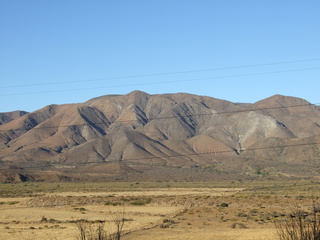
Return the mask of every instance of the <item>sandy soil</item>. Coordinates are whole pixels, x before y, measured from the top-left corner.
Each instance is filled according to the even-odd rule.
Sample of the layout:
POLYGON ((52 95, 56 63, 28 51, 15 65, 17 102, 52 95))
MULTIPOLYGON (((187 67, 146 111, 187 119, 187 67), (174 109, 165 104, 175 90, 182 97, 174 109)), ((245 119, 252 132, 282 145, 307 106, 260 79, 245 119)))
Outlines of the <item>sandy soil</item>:
POLYGON ((292 206, 303 203, 305 207, 310 206, 310 201, 273 195, 269 195, 264 197, 252 195, 236 195, 244 189, 217 189, 201 188, 187 189, 173 188, 171 189, 152 189, 129 191, 121 191, 76 193, 68 192, 58 193, 26 198, 0 198, 0 239, 20 240, 49 239, 54 239, 76 240, 79 233, 76 222, 83 218, 93 226, 99 222, 103 222, 106 232, 111 233, 115 231, 114 219, 123 211, 125 220, 123 240, 170 240, 195 239, 210 240, 215 239, 224 240, 270 240, 277 239, 273 221, 289 212, 292 206))
POLYGON ((196 239, 209 240, 272 240, 276 239, 275 231, 273 228, 269 229, 259 229, 257 232, 257 229, 224 229, 216 228, 212 227, 212 229, 192 229, 188 230, 184 229, 156 229, 144 231, 136 232, 129 235, 123 237, 123 240, 131 240, 135 239, 144 240, 154 239, 159 240, 192 240, 196 239))
POLYGON ((47 196, 88 196, 107 196, 111 195, 120 196, 171 196, 194 195, 199 195, 222 196, 226 196, 231 195, 237 192, 244 190, 244 188, 169 188, 165 189, 164 187, 160 189, 148 189, 144 191, 141 190, 137 191, 109 191, 104 193, 98 192, 80 192, 76 193, 72 192, 65 192, 61 193, 47 194, 47 196))
MULTIPOLYGON (((112 221, 113 217, 118 211, 122 211, 122 207, 91 205, 85 205, 85 211, 74 210, 77 207, 71 206, 66 206, 50 208, 46 207, 29 207, 1 208, 1 213, 0 220, 2 227, 0 234, 0 239, 44 239, 74 239, 77 234, 77 228, 75 223, 69 223, 74 220, 85 219, 89 221, 105 221, 105 227, 107 232, 114 232, 114 226, 112 221), (47 221, 40 221, 43 217, 47 218, 47 221)), ((130 220, 125 223, 124 231, 132 231, 153 226, 166 216, 176 215, 176 213, 181 211, 181 207, 174 207, 168 206, 164 207, 142 206, 127 206, 123 208, 126 218, 130 220)))

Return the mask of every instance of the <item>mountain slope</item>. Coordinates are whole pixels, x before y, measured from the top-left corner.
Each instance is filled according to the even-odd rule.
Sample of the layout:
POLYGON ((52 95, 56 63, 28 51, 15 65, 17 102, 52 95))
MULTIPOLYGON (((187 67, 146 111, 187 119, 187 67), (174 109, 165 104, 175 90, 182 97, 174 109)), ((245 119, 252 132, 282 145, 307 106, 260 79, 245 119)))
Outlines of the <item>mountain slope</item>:
POLYGON ((0 113, 0 125, 7 123, 20 117, 28 113, 24 111, 12 111, 14 112, 0 113))
POLYGON ((182 93, 174 94, 151 95, 139 91, 135 91, 126 95, 120 96, 102 96, 80 104, 51 105, 19 117, 1 125, 0 130, 0 160, 3 165, 16 165, 26 167, 47 167, 63 169, 68 172, 72 168, 84 169, 93 164, 101 164, 122 163, 121 169, 134 169, 138 171, 155 167, 180 167, 185 168, 224 164, 235 161, 256 161, 274 158, 277 162, 296 163, 305 164, 299 158, 297 152, 303 150, 308 152, 307 156, 311 159, 308 163, 317 164, 318 150, 316 143, 313 147, 308 146, 308 142, 316 142, 320 134, 320 113, 319 108, 302 99, 291 97, 276 95, 253 104, 238 104, 223 100, 213 98, 182 93), (285 155, 279 155, 278 150, 274 148, 277 144, 290 145, 293 141, 297 147, 285 155), (271 149, 261 149, 269 145, 271 149))

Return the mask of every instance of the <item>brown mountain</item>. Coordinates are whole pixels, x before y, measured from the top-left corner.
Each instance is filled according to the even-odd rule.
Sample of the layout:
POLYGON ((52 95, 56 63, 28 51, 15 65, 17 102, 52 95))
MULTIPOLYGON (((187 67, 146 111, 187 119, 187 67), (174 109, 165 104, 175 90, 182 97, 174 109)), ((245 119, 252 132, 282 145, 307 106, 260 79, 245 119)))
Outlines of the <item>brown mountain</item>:
POLYGON ((276 95, 253 104, 240 104, 213 98, 182 93, 174 94, 150 95, 138 90, 126 95, 102 96, 80 104, 51 105, 30 113, 4 121, 0 127, 0 162, 2 166, 2 172, 26 176, 30 179, 47 180, 43 177, 33 177, 41 172, 48 176, 48 171, 57 173, 60 179, 67 176, 75 178, 114 177, 118 179, 129 179, 148 177, 165 178, 165 174, 176 170, 178 174, 172 174, 173 178, 182 179, 195 173, 196 179, 203 177, 207 179, 223 174, 234 174, 240 176, 252 176, 263 173, 274 175, 281 173, 295 175, 299 173, 306 175, 317 175, 320 150, 320 108, 298 98, 276 95), (155 169, 164 174, 154 174, 155 169), (19 166, 18 168, 7 166, 19 166))
POLYGON ((0 125, 5 124, 3 123, 7 123, 20 117, 28 113, 24 111, 12 111, 14 112, 0 113, 0 125))

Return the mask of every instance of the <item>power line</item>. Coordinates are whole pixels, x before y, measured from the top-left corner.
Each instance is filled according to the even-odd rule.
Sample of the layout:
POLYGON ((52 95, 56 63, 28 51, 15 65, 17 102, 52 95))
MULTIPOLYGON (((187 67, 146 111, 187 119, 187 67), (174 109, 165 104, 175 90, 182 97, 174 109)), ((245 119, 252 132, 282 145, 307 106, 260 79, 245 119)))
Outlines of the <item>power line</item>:
POLYGON ((137 75, 133 75, 114 77, 96 78, 94 79, 76 80, 71 81, 55 82, 38 83, 28 84, 13 85, 5 86, 0 86, 0 89, 11 88, 21 87, 40 86, 50 85, 65 84, 73 83, 88 82, 96 81, 109 80, 125 79, 146 77, 157 76, 172 75, 189 73, 204 72, 222 70, 236 69, 245 68, 257 67, 266 66, 279 65, 296 63, 309 62, 320 61, 320 58, 316 58, 314 59, 306 59, 291 61, 276 62, 268 63, 255 64, 245 65, 234 66, 224 67, 211 68, 207 69, 202 69, 183 71, 166 72, 162 73, 143 74, 137 75))
MULTIPOLYGON (((308 103, 307 104, 303 104, 287 106, 268 107, 264 108, 244 109, 231 111, 227 111, 210 113, 195 114, 181 115, 166 117, 159 117, 146 119, 149 121, 159 120, 172 119, 178 119, 187 117, 208 116, 218 115, 225 114, 231 114, 245 112, 272 110, 277 109, 292 108, 310 106, 316 106, 316 108, 319 103, 314 104, 308 103)), ((96 123, 90 122, 92 123, 72 124, 65 125, 51 126, 43 126, 31 128, 34 130, 48 129, 57 128, 74 127, 98 125, 104 125, 108 123, 104 122, 100 122, 96 123)), ((136 119, 134 120, 117 120, 109 124, 116 123, 127 123, 141 121, 136 119)), ((0 132, 15 131, 25 131, 25 129, 2 129, 0 132)))
MULTIPOLYGON (((248 74, 230 75, 213 77, 199 78, 189 79, 179 80, 161 81, 157 82, 141 83, 128 84, 118 85, 103 87, 91 87, 87 88, 69 89, 64 89, 49 91, 30 92, 10 93, 4 94, 0 94, 0 96, 7 96, 28 95, 48 93, 70 92, 77 91, 103 89, 118 88, 127 87, 140 86, 155 85, 171 83, 177 83, 186 82, 199 81, 208 80, 223 79, 241 77, 246 77, 264 75, 282 73, 298 72, 302 71, 319 70, 320 68, 320 67, 315 67, 313 68, 305 68, 288 70, 274 71, 255 73, 248 74)), ((18 85, 21 86, 32 86, 30 85, 18 85)), ((117 79, 115 78, 109 78, 112 79, 117 79)), ((46 85, 44 84, 39 84, 42 85, 46 85)), ((148 75, 143 75, 146 76, 148 75)))
MULTIPOLYGON (((233 150, 213 151, 196 153, 180 154, 171 155, 157 156, 135 158, 119 159, 110 161, 100 162, 93 161, 76 163, 50 163, 48 164, 35 167, 23 167, 23 169, 37 169, 40 167, 46 168, 45 167, 58 165, 59 166, 68 166, 89 165, 93 165, 93 164, 97 165, 115 163, 122 163, 128 161, 150 160, 155 159, 175 158, 180 157, 188 157, 190 158, 196 156, 214 154, 220 154, 218 155, 229 153, 235 153, 239 154, 236 149, 231 149, 233 150)), ((262 147, 250 148, 242 149, 241 153, 245 152, 254 151, 267 150, 280 148, 297 147, 305 146, 320 145, 320 142, 314 142, 310 143, 307 143, 289 144, 274 146, 262 147)), ((151 165, 147 164, 131 162, 128 162, 125 164, 129 165, 151 165)), ((151 164, 152 166, 155 166, 155 164, 151 164)), ((159 166, 163 166, 163 163, 162 165, 160 164, 159 166)))
MULTIPOLYGON (((168 158, 185 157, 189 157, 201 155, 215 154, 234 153, 237 151, 234 148, 233 150, 215 151, 197 153, 181 154, 172 155, 166 156, 155 156, 151 157, 124 159, 115 160, 112 162, 131 161, 145 160, 156 159, 168 158)), ((320 142, 315 142, 311 143, 306 143, 294 144, 275 146, 265 147, 249 148, 241 151, 245 152, 261 150, 265 150, 281 148, 292 147, 296 147, 312 145, 319 145, 320 143, 320 142)), ((89 164, 96 163, 98 162, 88 162, 84 163, 80 163, 85 165, 89 164)), ((67 164, 70 165, 75 165, 73 164, 67 164)), ((104 162, 107 163, 109 162, 104 162)))

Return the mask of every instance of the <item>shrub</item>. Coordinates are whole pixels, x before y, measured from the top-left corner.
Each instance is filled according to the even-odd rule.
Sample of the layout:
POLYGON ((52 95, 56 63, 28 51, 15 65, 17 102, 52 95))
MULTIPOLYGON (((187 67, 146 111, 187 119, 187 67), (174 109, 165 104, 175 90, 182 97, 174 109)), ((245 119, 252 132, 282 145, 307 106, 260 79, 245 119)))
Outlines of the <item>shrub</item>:
POLYGON ((80 221, 78 222, 77 223, 77 227, 79 231, 77 239, 80 240, 108 240, 108 237, 104 229, 103 224, 99 223, 97 226, 89 225, 89 224, 85 222, 80 221))
POLYGON ((106 221, 101 221, 97 220, 93 222, 89 222, 88 220, 84 220, 84 219, 76 221, 76 225, 78 229, 78 231, 77 240, 120 240, 122 236, 123 232, 123 228, 126 221, 132 221, 132 219, 129 219, 125 218, 125 213, 124 209, 119 209, 115 212, 110 212, 111 217, 111 221, 114 225, 116 230, 115 229, 115 233, 111 234, 107 234, 107 233, 104 229, 104 222, 106 221))
POLYGON ((132 205, 139 206, 147 204, 145 202, 140 200, 137 200, 129 203, 132 205))
POLYGON ((236 215, 236 216, 241 217, 247 217, 248 215, 244 212, 240 211, 242 212, 238 212, 236 215))
POLYGON ((105 202, 104 206, 105 205, 109 205, 116 206, 123 205, 119 202, 105 202))
POLYGON ((74 210, 79 210, 77 211, 83 212, 87 210, 88 209, 86 209, 82 207, 80 208, 74 208, 74 210))
POLYGON ((160 224, 159 227, 162 228, 169 228, 170 226, 170 224, 160 224))
POLYGON ((167 223, 174 224, 175 223, 173 219, 165 219, 164 218, 163 223, 167 223))
POLYGON ((148 204, 153 200, 150 198, 146 198, 148 199, 137 199, 129 203, 132 205, 139 206, 148 204))
POLYGON ((227 203, 222 203, 221 202, 220 207, 228 207, 230 205, 227 203))
POLYGON ((278 238, 281 240, 320 240, 320 218, 318 215, 319 212, 314 203, 313 204, 312 213, 307 213, 300 210, 296 210, 282 220, 274 222, 277 232, 278 238))
POLYGON ((242 223, 238 223, 239 228, 244 229, 248 228, 247 227, 246 225, 242 223))
POLYGON ((232 223, 230 227, 234 229, 238 226, 238 228, 242 229, 246 229, 247 227, 245 224, 241 223, 232 223))

